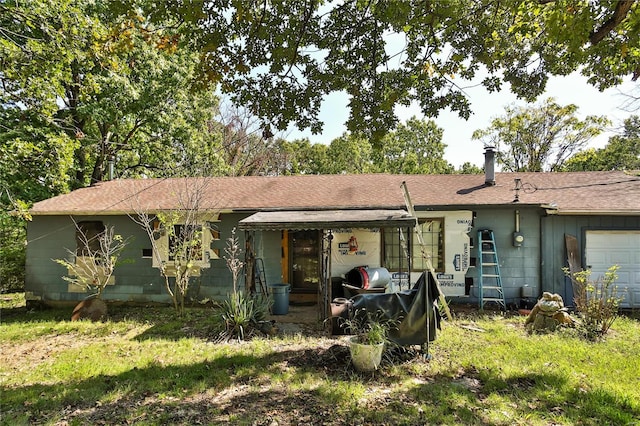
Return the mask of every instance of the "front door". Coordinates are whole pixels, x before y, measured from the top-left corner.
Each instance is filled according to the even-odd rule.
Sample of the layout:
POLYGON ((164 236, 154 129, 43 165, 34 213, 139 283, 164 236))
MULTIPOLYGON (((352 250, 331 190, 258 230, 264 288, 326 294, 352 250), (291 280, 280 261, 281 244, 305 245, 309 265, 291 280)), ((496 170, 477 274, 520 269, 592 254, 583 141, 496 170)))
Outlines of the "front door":
POLYGON ((289 280, 292 293, 317 293, 320 273, 320 234, 318 230, 306 230, 302 231, 289 231, 288 235, 289 245, 289 280))

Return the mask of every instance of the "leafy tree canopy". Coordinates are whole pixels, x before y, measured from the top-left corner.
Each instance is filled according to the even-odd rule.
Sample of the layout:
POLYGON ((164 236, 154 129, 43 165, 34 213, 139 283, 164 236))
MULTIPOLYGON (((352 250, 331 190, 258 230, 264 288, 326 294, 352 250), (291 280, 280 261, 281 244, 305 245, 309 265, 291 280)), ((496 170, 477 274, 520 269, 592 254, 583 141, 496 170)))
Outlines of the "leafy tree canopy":
POLYGON ((196 155, 212 157, 199 147, 210 147, 215 137, 209 130, 208 125, 213 116, 216 99, 210 90, 199 90, 192 85, 199 59, 198 54, 178 43, 179 36, 169 20, 151 23, 133 3, 127 10, 109 2, 58 0, 22 0, 0 2, 0 54, 1 58, 0 125, 9 130, 0 141, 2 151, 16 153, 8 158, 21 166, 12 180, 30 180, 33 185, 40 185, 42 194, 31 194, 27 199, 34 201, 45 196, 102 180, 106 173, 108 159, 115 157, 119 173, 148 176, 172 174, 193 167, 196 155))
POLYGON ((446 145, 442 142, 443 130, 430 120, 420 120, 413 117, 405 123, 398 125, 396 129, 383 137, 381 145, 375 148, 373 158, 378 171, 388 173, 419 174, 440 174, 453 172, 453 167, 443 158, 446 145))
POLYGON ((611 137, 604 148, 594 149, 594 148, 579 152, 570 158, 565 164, 563 168, 564 171, 596 171, 619 170, 640 170, 640 117, 636 116, 632 116, 625 121, 622 134, 611 137))
POLYGON ((273 166, 271 170, 272 174, 348 174, 381 173, 424 174, 453 173, 455 169, 443 157, 446 146, 442 141, 443 132, 432 120, 420 120, 414 117, 408 120, 384 136, 381 144, 374 146, 366 138, 347 132, 332 141, 330 145, 312 144, 306 139, 289 142, 282 140, 278 140, 272 151, 273 166))
POLYGON ((635 0, 608 1, 526 0, 503 1, 477 0, 426 1, 420 0, 348 0, 343 2, 286 0, 256 2, 252 0, 188 0, 180 2, 151 2, 148 12, 152 19, 162 20, 171 15, 182 20, 182 28, 201 52, 203 80, 220 86, 223 92, 232 94, 235 103, 244 106, 279 129, 286 129, 290 123, 320 133, 322 125, 317 116, 324 94, 341 91, 350 96, 349 132, 363 132, 377 140, 397 123, 394 106, 417 102, 426 116, 432 117, 447 107, 465 118, 472 112, 463 86, 480 82, 490 91, 498 90, 505 84, 521 98, 531 101, 541 94, 550 75, 568 75, 578 70, 595 86, 601 89, 617 85, 626 77, 637 78, 640 74, 640 7, 635 0))
POLYGON ((560 171, 565 161, 575 153, 583 149, 591 139, 598 135, 609 122, 605 117, 588 116, 582 121, 576 115, 577 105, 559 106, 551 97, 541 104, 523 107, 506 107, 506 115, 494 119, 487 129, 474 131, 473 138, 482 140, 486 146, 493 146, 497 148, 497 162, 507 171, 517 172, 526 171, 532 172, 553 171, 560 171))
POLYGON ((457 173, 462 174, 481 174, 484 172, 482 168, 476 165, 469 162, 465 162, 465 163, 461 165, 459 169, 458 168, 457 173))

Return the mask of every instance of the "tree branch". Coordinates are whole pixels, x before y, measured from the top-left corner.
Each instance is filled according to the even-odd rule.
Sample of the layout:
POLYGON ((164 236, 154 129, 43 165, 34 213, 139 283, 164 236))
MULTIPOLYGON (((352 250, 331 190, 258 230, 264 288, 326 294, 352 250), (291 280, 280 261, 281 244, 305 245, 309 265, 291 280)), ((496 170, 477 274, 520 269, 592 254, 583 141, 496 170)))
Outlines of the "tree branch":
POLYGON ((617 26, 625 19, 629 11, 636 0, 618 0, 613 14, 602 26, 590 34, 590 38, 589 39, 592 45, 595 45, 601 41, 617 26))

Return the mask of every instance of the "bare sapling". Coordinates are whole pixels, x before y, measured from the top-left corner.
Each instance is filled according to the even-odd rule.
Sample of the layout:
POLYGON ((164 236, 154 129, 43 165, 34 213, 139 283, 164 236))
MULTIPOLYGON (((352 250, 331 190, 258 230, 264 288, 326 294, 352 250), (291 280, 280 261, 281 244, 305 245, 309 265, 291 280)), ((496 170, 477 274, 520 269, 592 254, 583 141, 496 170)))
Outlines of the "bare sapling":
POLYGON ((181 317, 184 312, 185 303, 191 282, 195 276, 199 276, 201 268, 208 267, 210 250, 206 245, 205 233, 213 232, 211 223, 205 219, 216 214, 209 208, 204 208, 202 204, 206 191, 207 179, 193 178, 185 182, 185 186, 175 190, 172 195, 175 199, 176 208, 169 210, 152 213, 142 208, 136 208, 137 215, 131 218, 142 227, 148 235, 152 246, 153 266, 158 268, 164 280, 165 288, 171 299, 174 307, 181 317))
POLYGON ((53 259, 59 264, 67 268, 68 275, 62 278, 74 285, 82 288, 86 291, 95 291, 94 297, 100 299, 106 286, 111 282, 114 271, 122 252, 129 242, 131 238, 124 238, 120 235, 116 234, 113 226, 107 227, 96 235, 89 235, 74 219, 78 244, 75 251, 67 249, 69 255, 68 259, 53 259))

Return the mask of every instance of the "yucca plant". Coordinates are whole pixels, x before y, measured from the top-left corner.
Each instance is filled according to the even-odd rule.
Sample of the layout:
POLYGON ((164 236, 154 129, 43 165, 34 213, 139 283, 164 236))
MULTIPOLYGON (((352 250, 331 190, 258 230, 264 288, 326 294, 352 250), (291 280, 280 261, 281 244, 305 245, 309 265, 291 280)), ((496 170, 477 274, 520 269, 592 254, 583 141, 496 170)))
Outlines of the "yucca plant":
POLYGON ((248 329, 253 312, 253 304, 251 300, 245 298, 243 293, 236 292, 229 295, 228 299, 223 302, 223 311, 221 315, 225 325, 225 332, 228 339, 235 338, 237 337, 240 340, 244 340, 245 336, 245 330, 248 329))
POLYGON ((248 339, 253 336, 256 330, 262 330, 261 325, 266 320, 270 305, 270 299, 267 297, 246 295, 241 292, 236 292, 229 295, 227 299, 223 303, 221 316, 223 320, 225 328, 223 332, 223 337, 227 340, 233 339, 244 340, 248 339))
POLYGON ((245 263, 238 258, 242 251, 235 235, 235 227, 232 231, 231 236, 227 241, 227 247, 224 251, 228 254, 224 258, 228 268, 232 274, 233 291, 223 303, 221 316, 225 325, 225 329, 222 334, 224 339, 228 340, 232 339, 245 340, 251 337, 257 329, 266 333, 264 325, 266 321, 272 301, 269 296, 253 295, 248 295, 239 291, 237 283, 240 272, 245 263))

